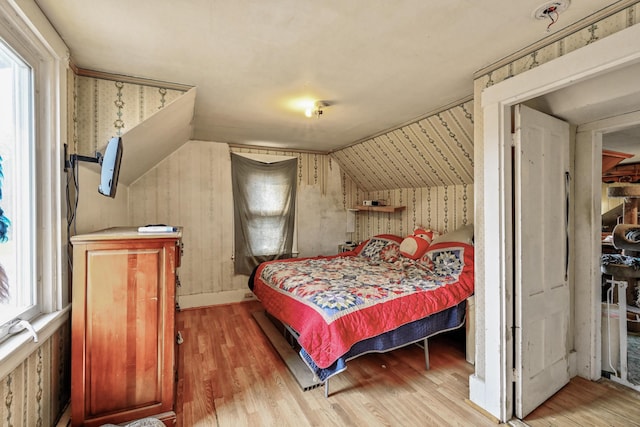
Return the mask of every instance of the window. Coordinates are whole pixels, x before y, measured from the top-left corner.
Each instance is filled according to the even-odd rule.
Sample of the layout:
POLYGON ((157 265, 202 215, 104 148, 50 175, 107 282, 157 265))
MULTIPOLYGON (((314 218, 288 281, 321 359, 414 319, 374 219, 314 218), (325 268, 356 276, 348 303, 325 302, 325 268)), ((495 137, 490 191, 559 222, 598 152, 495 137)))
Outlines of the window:
POLYGON ((0 131, 0 153, 3 171, 1 209, 11 222, 4 242, 0 242, 0 261, 8 279, 9 297, 0 302, 0 378, 8 373, 7 369, 20 363, 25 352, 39 345, 29 338, 37 336, 39 342, 43 342, 69 318, 69 291, 67 270, 62 198, 64 183, 62 144, 66 135, 67 113, 66 107, 67 89, 68 50, 62 41, 37 8, 21 8, 29 3, 0 2, 0 131), (12 324, 17 324, 12 333, 26 327, 31 333, 20 333, 12 339, 7 339, 12 324))
POLYGON ((33 111, 33 89, 32 68, 11 49, 4 41, 0 39, 0 94, 0 115, 2 123, 0 127, 0 155, 3 174, 0 207, 6 220, 2 223, 9 226, 0 235, 0 264, 5 271, 4 296, 0 302, 0 325, 17 317, 30 318, 38 312, 36 283, 34 234, 35 226, 35 185, 33 111))
POLYGON ((250 220, 247 225, 249 232, 249 244, 251 253, 260 256, 274 255, 283 252, 281 247, 284 233, 284 222, 281 215, 286 208, 290 198, 290 187, 280 182, 279 177, 270 176, 260 173, 252 173, 247 177, 246 184, 250 191, 248 195, 250 199, 248 206, 248 216, 250 220))
POLYGON ((249 275, 253 269, 259 262, 281 258, 288 258, 292 256, 294 243, 297 158, 269 163, 254 160, 232 153, 232 182, 234 203, 235 269, 236 273, 249 275))

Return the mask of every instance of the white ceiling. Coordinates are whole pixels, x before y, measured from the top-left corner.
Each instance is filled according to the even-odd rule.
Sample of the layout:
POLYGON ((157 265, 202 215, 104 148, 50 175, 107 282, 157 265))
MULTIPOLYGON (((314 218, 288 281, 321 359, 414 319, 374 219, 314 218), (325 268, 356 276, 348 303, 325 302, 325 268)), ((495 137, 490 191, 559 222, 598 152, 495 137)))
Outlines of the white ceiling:
POLYGON ((546 32, 549 20, 536 20, 531 15, 545 1, 450 0, 441 2, 421 0, 328 0, 315 2, 300 0, 192 0, 174 1, 143 0, 131 1, 35 0, 69 47, 72 61, 80 68, 197 86, 197 94, 192 138, 211 141, 324 151, 330 151, 421 117, 472 95, 474 72, 616 2, 599 0, 576 0, 551 28, 552 32, 546 32), (291 101, 305 96, 331 102, 321 117, 309 119, 290 107, 291 101))

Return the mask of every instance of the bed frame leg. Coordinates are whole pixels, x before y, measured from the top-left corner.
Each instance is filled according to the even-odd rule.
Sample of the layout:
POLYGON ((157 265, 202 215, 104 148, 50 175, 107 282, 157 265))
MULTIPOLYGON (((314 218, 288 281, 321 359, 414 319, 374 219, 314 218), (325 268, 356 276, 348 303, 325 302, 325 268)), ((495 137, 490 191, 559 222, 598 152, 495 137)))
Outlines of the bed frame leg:
POLYGON ((325 398, 328 398, 329 392, 329 379, 326 379, 325 381, 324 394, 325 398))
POLYGON ((425 338, 424 340, 424 344, 425 362, 426 370, 429 370, 430 368, 429 356, 428 347, 428 339, 425 338))

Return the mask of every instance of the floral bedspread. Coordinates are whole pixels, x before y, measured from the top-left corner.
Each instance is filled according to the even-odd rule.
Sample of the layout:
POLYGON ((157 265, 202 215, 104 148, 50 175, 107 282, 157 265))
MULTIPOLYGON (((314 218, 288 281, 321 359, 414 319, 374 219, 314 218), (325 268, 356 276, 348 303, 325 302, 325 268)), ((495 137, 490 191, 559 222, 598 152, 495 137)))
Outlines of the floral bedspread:
POLYGON ((373 241, 359 252, 327 257, 319 257, 266 262, 257 267, 254 291, 267 311, 283 322, 288 324, 299 333, 298 342, 320 368, 328 367, 351 348, 358 341, 378 335, 458 304, 473 293, 473 247, 462 243, 431 248, 424 257, 415 261, 404 257, 395 249, 398 244, 373 241))

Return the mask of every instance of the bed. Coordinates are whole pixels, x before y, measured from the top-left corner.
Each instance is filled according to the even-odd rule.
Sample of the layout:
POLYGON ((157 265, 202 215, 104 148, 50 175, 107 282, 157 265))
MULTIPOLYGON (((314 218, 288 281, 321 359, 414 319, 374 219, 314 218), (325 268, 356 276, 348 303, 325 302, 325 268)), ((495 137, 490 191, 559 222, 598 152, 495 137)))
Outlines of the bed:
POLYGON ((389 351, 409 344, 427 340, 429 336, 463 326, 465 321, 466 300, 473 294, 474 267, 473 262, 472 228, 467 227, 463 233, 459 231, 443 236, 410 251, 403 250, 407 238, 386 234, 374 236, 351 251, 332 256, 323 256, 263 262, 254 270, 248 285, 261 302, 267 313, 286 326, 300 345, 300 356, 319 379, 325 382, 325 394, 328 395, 328 379, 345 369, 347 361, 365 353, 389 351))

